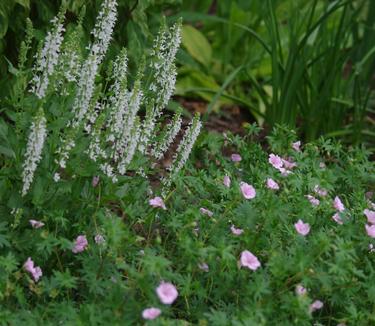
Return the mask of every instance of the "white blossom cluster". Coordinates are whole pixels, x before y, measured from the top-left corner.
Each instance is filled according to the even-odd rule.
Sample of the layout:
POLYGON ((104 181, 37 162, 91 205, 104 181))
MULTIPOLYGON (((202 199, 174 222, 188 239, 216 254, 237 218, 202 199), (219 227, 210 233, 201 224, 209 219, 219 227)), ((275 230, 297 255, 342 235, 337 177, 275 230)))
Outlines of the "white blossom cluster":
MULTIPOLYGON (((95 79, 100 65, 108 48, 112 35, 113 30, 117 17, 117 0, 105 0, 102 4, 100 12, 99 12, 95 27, 91 34, 94 36, 94 41, 89 48, 89 54, 82 66, 73 107, 74 118, 70 121, 68 126, 74 129, 78 129, 87 117, 90 107, 95 88, 95 79)), ((62 139, 62 145, 58 152, 60 156, 57 162, 61 168, 64 168, 64 162, 69 158, 70 152, 75 146, 74 139, 68 139, 62 139)), ((91 124, 86 124, 87 126, 91 124)))
POLYGON ((179 145, 174 155, 173 161, 171 165, 168 169, 170 173, 168 177, 163 179, 162 181, 164 188, 163 192, 169 187, 173 179, 177 174, 181 170, 185 164, 191 152, 193 146, 200 132, 202 125, 198 113, 190 123, 189 126, 185 131, 184 136, 179 145))
POLYGON ((35 171, 40 160, 41 160, 43 147, 46 137, 47 133, 46 128, 46 119, 41 108, 31 124, 30 133, 28 139, 25 156, 25 160, 23 164, 23 170, 22 175, 23 185, 21 193, 23 197, 28 191, 33 180, 35 171))
POLYGON ((53 26, 52 30, 48 32, 45 40, 44 45, 40 52, 38 53, 36 62, 33 68, 34 75, 31 81, 31 92, 35 94, 40 100, 45 97, 46 93, 49 83, 50 76, 54 73, 55 67, 57 65, 60 52, 60 48, 63 40, 63 35, 62 35, 65 30, 63 26, 63 20, 64 16, 62 12, 60 14, 52 19, 51 22, 53 26))
POLYGON ((101 7, 101 10, 98 15, 94 29, 91 33, 94 37, 94 41, 89 48, 89 54, 81 69, 81 74, 79 80, 77 92, 73 106, 73 110, 75 116, 72 122, 72 127, 77 128, 85 118, 90 106, 91 98, 92 98, 95 86, 95 79, 100 65, 103 60, 109 45, 117 18, 117 0, 104 0, 101 7))
POLYGON ((98 62, 102 61, 107 51, 109 44, 111 40, 113 31, 117 18, 117 0, 104 0, 101 6, 101 10, 98 15, 94 29, 91 33, 96 41, 91 45, 90 51, 97 57, 98 62))
POLYGON ((165 108, 174 92, 177 73, 175 63, 175 58, 181 42, 181 22, 177 22, 169 31, 164 25, 159 33, 155 41, 151 55, 152 56, 150 66, 153 79, 150 86, 150 96, 154 102, 155 118, 159 117, 163 109, 165 108))
POLYGON ((118 166, 118 170, 121 175, 124 175, 128 166, 131 162, 133 158, 136 151, 140 135, 140 124, 139 119, 140 118, 136 117, 135 122, 130 134, 130 137, 128 138, 127 149, 126 151, 119 162, 118 166))
POLYGON ((154 132, 157 120, 161 115, 163 110, 168 103, 175 89, 176 78, 177 74, 175 63, 176 54, 181 42, 181 22, 177 22, 169 31, 164 25, 161 29, 154 42, 153 49, 151 53, 151 62, 149 67, 151 72, 152 79, 150 84, 146 101, 149 108, 148 112, 142 126, 142 131, 139 149, 141 152, 146 153, 149 145, 151 136, 154 132))
POLYGON ((68 36, 64 42, 61 48, 61 53, 58 62, 56 71, 57 77, 55 81, 55 91, 59 91, 63 95, 69 95, 68 87, 63 87, 70 83, 78 83, 81 68, 81 64, 80 41, 79 37, 82 32, 82 27, 80 23, 77 28, 70 34, 68 36))
POLYGON ((165 128, 165 131, 162 138, 158 143, 157 141, 151 151, 151 155, 157 159, 158 160, 163 159, 164 155, 170 146, 173 142, 181 128, 182 120, 181 116, 181 112, 177 112, 174 116, 170 123, 169 122, 165 128))
MULTIPOLYGON (((136 154, 143 154, 153 161, 162 159, 180 131, 182 123, 181 111, 177 112, 169 123, 162 129, 160 119, 162 113, 174 91, 176 79, 175 57, 181 41, 181 21, 168 29, 164 24, 154 43, 150 62, 147 66, 144 60, 139 65, 137 76, 132 83, 128 83, 128 57, 124 48, 113 62, 111 76, 108 88, 102 89, 95 82, 109 45, 116 20, 117 0, 104 0, 93 31, 93 42, 87 49, 87 55, 83 61, 79 49, 79 33, 75 33, 62 44, 63 14, 53 20, 54 26, 51 32, 47 35, 45 45, 36 64, 41 79, 33 78, 34 92, 42 99, 48 86, 48 80, 42 79, 53 75, 55 66, 59 66, 55 73, 57 78, 54 78, 56 90, 75 88, 71 112, 65 115, 68 119, 67 127, 61 135, 61 142, 56 152, 58 169, 65 169, 71 153, 78 139, 89 140, 85 153, 112 182, 116 182, 119 176, 126 174, 136 154), (145 109, 146 113, 143 121, 138 114, 141 109, 145 109), (62 50, 60 55, 60 45, 62 50)), ((26 151, 24 166, 22 195, 26 194, 31 184, 35 170, 41 158, 42 150, 46 135, 46 121, 42 108, 32 124, 26 151)), ((173 178, 185 164, 201 128, 201 123, 197 115, 187 128, 174 156, 172 165, 169 169, 170 177, 163 180, 164 189, 170 185, 173 178)), ((52 178, 57 182, 62 178, 58 170, 52 178)), ((141 174, 146 176, 144 167, 140 167, 141 174)), ((66 96, 66 92, 59 93, 66 96)))
POLYGON ((108 124, 108 128, 110 129, 109 138, 110 141, 115 141, 115 140, 121 132, 128 110, 128 104, 130 95, 127 88, 127 83, 128 61, 127 55, 125 49, 123 49, 119 56, 115 59, 113 66, 113 75, 114 82, 110 89, 109 108, 110 106, 110 116, 108 124))

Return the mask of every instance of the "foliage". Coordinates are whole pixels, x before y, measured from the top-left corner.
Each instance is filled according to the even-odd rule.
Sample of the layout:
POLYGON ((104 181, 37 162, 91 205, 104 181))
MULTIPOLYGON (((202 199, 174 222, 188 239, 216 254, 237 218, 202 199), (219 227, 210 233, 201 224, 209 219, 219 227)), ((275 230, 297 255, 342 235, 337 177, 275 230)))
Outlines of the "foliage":
MULTIPOLYGON (((99 10, 102 0, 74 0, 52 1, 26 0, 8 0, 0 2, 0 71, 2 76, 7 75, 10 62, 14 66, 17 62, 19 45, 24 38, 25 24, 27 16, 34 22, 36 41, 41 41, 49 27, 50 21, 59 9, 61 5, 64 5, 66 10, 66 24, 74 23, 80 16, 84 15, 83 28, 84 32, 81 37, 87 37, 88 33, 93 27, 97 13, 99 10)), ((161 18, 160 13, 167 9, 170 10, 179 6, 182 0, 120 0, 118 7, 121 17, 117 23, 117 27, 114 35, 113 50, 116 54, 125 45, 128 49, 128 55, 135 63, 143 53, 143 49, 150 46, 150 44, 159 27, 161 18)), ((4 96, 9 93, 8 86, 8 80, 11 76, 0 80, 1 86, 0 95, 4 96)), ((89 40, 81 40, 85 43, 89 40)))
POLYGON ((193 23, 195 27, 186 26, 183 43, 191 59, 183 58, 178 87, 178 93, 185 96, 198 95, 209 101, 208 114, 213 109, 229 102, 236 103, 249 109, 260 124, 266 121, 271 127, 276 123, 289 124, 292 128, 299 127, 304 138, 309 140, 318 138, 322 134, 344 137, 347 141, 359 143, 364 141, 372 143, 374 137, 372 120, 367 118, 371 113, 372 105, 369 101, 374 60, 374 49, 370 45, 375 36, 374 31, 374 3, 366 1, 336 1, 330 2, 317 0, 311 1, 220 1, 213 7, 211 1, 203 1, 206 5, 197 7, 194 1, 183 5, 186 11, 181 13, 187 23, 193 23))
MULTIPOLYGON (((375 323, 374 314, 375 165, 365 147, 348 147, 332 139, 320 137, 314 142, 302 144, 288 124, 276 125, 263 144, 258 141, 262 128, 255 124, 246 126, 244 136, 203 132, 198 137, 200 121, 194 118, 173 154, 165 150, 181 135, 177 132, 186 121, 178 111, 173 118, 159 119, 173 92, 176 70, 173 60, 179 44, 179 22, 169 28, 163 23, 152 49, 142 47, 145 57, 136 59, 124 49, 118 52, 116 44, 106 54, 115 17, 115 0, 106 0, 89 41, 85 28, 86 21, 82 12, 72 21, 62 24, 69 12, 62 7, 44 41, 39 43, 37 56, 31 60, 34 34, 38 37, 37 24, 27 23, 26 37, 20 47, 18 59, 8 66, 12 78, 5 87, 0 127, 0 324, 9 325, 113 325, 153 324, 158 325, 330 325, 367 325, 375 323), (126 137, 126 151, 118 150, 124 133, 126 137), (126 165, 123 171, 116 163, 125 156, 126 165), (68 143, 69 162, 63 150, 68 143), (114 167, 115 177, 109 173, 108 166, 114 167)), ((183 38, 202 43, 197 47, 185 47, 197 57, 206 44, 202 33, 183 27, 183 38)), ((217 102, 236 75, 232 72, 213 98, 217 102)), ((199 65, 208 64, 217 54, 206 52, 199 65)), ((198 5, 201 11, 208 9, 209 1, 201 1, 198 5)))
POLYGON ((3 219, 1 258, 1 318, 3 323, 20 325, 40 322, 72 324, 134 324, 141 323, 143 309, 152 306, 160 308, 163 312, 153 323, 157 325, 192 324, 242 325, 265 324, 311 325, 312 321, 322 324, 368 324, 374 322, 372 308, 374 300, 373 281, 374 277, 372 239, 366 234, 364 208, 371 208, 365 194, 370 189, 374 190, 374 164, 367 160, 368 153, 362 149, 348 149, 333 141, 322 139, 315 143, 304 145, 301 153, 292 149, 291 143, 296 137, 285 128, 277 128, 269 138, 270 151, 295 161, 297 166, 285 177, 268 162, 268 154, 252 139, 258 130, 252 127, 244 139, 227 133, 226 138, 213 134, 202 135, 196 148, 193 161, 188 164, 186 176, 179 175, 165 202, 168 209, 153 208, 148 203, 153 187, 150 181, 139 175, 123 177, 115 185, 102 178, 96 187, 91 186, 92 171, 86 166, 85 173, 52 188, 45 185, 47 177, 38 182, 38 195, 35 191, 31 201, 21 199, 11 182, 10 158, 5 158, 1 173, 1 208, 3 219), (179 295, 174 305, 162 305, 154 291, 162 280, 172 282, 177 288, 179 295), (261 266, 254 271, 237 265, 242 250, 249 250, 258 257, 261 266), (43 275, 37 283, 22 267, 28 256, 43 270, 43 275), (346 209, 340 214, 343 224, 337 224, 332 218, 335 211, 331 202, 336 195, 340 197, 346 209), (256 197, 248 201, 240 192, 240 180, 255 186, 256 197), (79 234, 86 235, 89 245, 83 252, 73 254, 74 241, 79 234), (311 232, 305 237, 297 233, 293 225, 299 218, 311 225, 311 232), (225 146, 225 152, 236 150, 243 158, 237 164, 221 153, 225 146), (318 299, 325 303, 322 309, 309 313, 309 304, 318 299), (279 190, 267 189, 266 178, 273 178, 280 186, 279 190), (28 219, 41 220, 46 225, 36 230, 30 226, 28 219), (319 197, 314 191, 316 185, 327 190, 329 195, 319 197), (314 207, 305 196, 310 194, 319 198, 320 204, 314 207), (297 284, 307 288, 307 294, 298 296, 295 292, 297 284), (222 184, 225 174, 231 178, 230 188, 222 184), (237 236, 231 232, 231 226, 242 229, 243 233, 237 236), (94 238, 100 233, 106 241, 97 243, 94 238), (201 206, 212 212, 212 217, 202 213, 201 206), (206 262, 207 268, 198 267, 206 262))
MULTIPOLYGON (((225 105, 238 105, 249 109, 258 123, 272 126, 276 123, 287 123, 293 128, 298 128, 302 137, 308 140, 315 139, 323 134, 341 138, 350 143, 373 145, 373 115, 372 73, 374 66, 374 23, 375 3, 364 0, 349 1, 341 0, 330 2, 321 0, 275 1, 253 1, 241 0, 216 2, 211 0, 182 2, 181 0, 138 1, 119 0, 119 9, 122 17, 114 36, 113 52, 127 46, 131 72, 136 68, 133 64, 142 54, 144 48, 149 46, 160 20, 161 13, 166 14, 172 22, 182 15, 185 22, 182 32, 184 49, 178 56, 180 66, 176 94, 186 97, 200 97, 208 102, 207 115, 225 105)), ((40 40, 50 20, 61 3, 29 0, 8 0, 0 4, 0 53, 4 54, 0 59, 0 67, 3 77, 10 71, 17 61, 17 49, 24 37, 25 18, 30 16, 35 23, 36 37, 40 40), (12 16, 12 24, 7 23, 12 16)), ((67 10, 67 23, 74 22, 80 15, 84 15, 83 31, 91 31, 100 0, 80 1, 62 1, 67 10)), ((9 75, 1 81, 0 94, 9 94, 9 75)), ((170 108, 176 107, 172 101, 170 108)))

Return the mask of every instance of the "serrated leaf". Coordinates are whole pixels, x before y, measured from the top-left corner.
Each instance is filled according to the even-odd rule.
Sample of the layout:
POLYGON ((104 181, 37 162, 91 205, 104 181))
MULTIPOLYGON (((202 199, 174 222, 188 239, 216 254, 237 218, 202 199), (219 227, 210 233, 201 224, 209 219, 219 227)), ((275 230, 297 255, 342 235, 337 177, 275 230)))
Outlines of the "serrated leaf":
POLYGON ((14 158, 16 157, 14 151, 11 149, 4 146, 0 145, 0 154, 2 154, 9 157, 14 158))

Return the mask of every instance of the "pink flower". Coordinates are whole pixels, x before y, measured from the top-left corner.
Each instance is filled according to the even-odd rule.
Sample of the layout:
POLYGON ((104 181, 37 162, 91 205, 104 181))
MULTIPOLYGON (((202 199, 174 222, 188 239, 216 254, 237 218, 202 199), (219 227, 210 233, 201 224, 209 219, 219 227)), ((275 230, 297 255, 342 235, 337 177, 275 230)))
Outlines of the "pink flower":
POLYGON ((163 304, 171 304, 175 301, 178 296, 178 292, 176 288, 173 284, 167 282, 163 282, 157 287, 156 292, 160 300, 163 304))
POLYGON ((367 218, 369 223, 371 224, 375 224, 375 211, 369 210, 370 209, 365 209, 363 212, 367 218))
POLYGON ((298 296, 305 295, 307 293, 307 289, 303 287, 303 286, 299 284, 298 286, 297 284, 295 291, 298 296))
POLYGON ((157 196, 158 197, 154 197, 154 198, 149 200, 149 204, 153 207, 158 208, 158 207, 163 209, 166 210, 166 207, 164 202, 162 198, 157 196))
POLYGON ((297 141, 297 142, 292 143, 292 147, 295 151, 299 152, 301 151, 300 147, 301 145, 301 141, 297 141))
POLYGON ((34 270, 34 263, 31 258, 32 257, 28 257, 27 261, 25 262, 23 266, 25 269, 27 271, 31 273, 32 270, 34 270))
POLYGON ((31 258, 32 257, 28 257, 27 261, 25 262, 23 266, 25 270, 31 274, 35 281, 36 282, 38 282, 39 279, 42 275, 42 271, 40 267, 36 266, 35 268, 34 263, 31 258))
POLYGON ((35 220, 31 219, 30 221, 29 219, 29 222, 34 229, 35 227, 35 229, 43 227, 45 224, 42 222, 35 220))
POLYGON ((296 231, 300 234, 304 236, 306 236, 310 231, 310 225, 308 223, 304 223, 300 218, 297 223, 294 224, 296 231))
POLYGON ((309 312, 313 312, 322 308, 323 306, 323 302, 319 300, 315 300, 310 306, 309 310, 311 311, 309 312))
POLYGON ((283 162, 281 158, 277 155, 271 153, 269 156, 269 163, 274 167, 277 169, 279 169, 283 166, 283 162))
POLYGON ((306 197, 310 202, 313 206, 318 206, 320 203, 320 201, 316 198, 315 197, 310 195, 306 195, 306 197))
POLYGON ((267 178, 267 188, 274 190, 278 190, 279 188, 279 187, 278 183, 271 178, 267 178))
POLYGON ((213 212, 207 209, 202 207, 201 209, 200 207, 200 212, 203 214, 208 216, 211 217, 213 216, 213 212))
POLYGON ((161 314, 161 310, 157 308, 152 307, 150 308, 144 309, 142 313, 142 317, 147 320, 152 320, 156 318, 161 314))
POLYGON ((284 169, 290 170, 297 166, 297 163, 293 162, 290 158, 289 160, 282 159, 283 165, 286 168, 284 169))
POLYGON ((38 265, 37 268, 36 266, 33 274, 32 272, 32 275, 35 281, 38 282, 39 279, 42 275, 42 271, 40 267, 38 265))
POLYGON ((282 176, 287 176, 293 172, 285 168, 282 167, 278 169, 281 173, 282 176))
POLYGON ((231 160, 234 162, 240 162, 242 159, 240 155, 238 154, 232 154, 231 156, 231 160))
POLYGON ((73 249, 72 250, 73 253, 79 253, 85 250, 88 245, 88 242, 85 235, 80 235, 76 238, 75 243, 75 245, 73 249))
POLYGON ((241 253, 240 262, 240 266, 246 267, 254 271, 258 269, 261 265, 261 264, 256 256, 251 253, 250 251, 246 250, 241 253))
POLYGON ((98 244, 102 244, 106 241, 105 240, 103 236, 104 235, 98 234, 94 237, 95 242, 98 244))
POLYGON ((229 176, 224 176, 223 183, 225 186, 229 188, 231 184, 231 180, 229 176))
POLYGON ((291 170, 292 169, 298 165, 290 159, 289 160, 283 159, 277 155, 271 154, 269 156, 269 163, 275 168, 280 171, 283 176, 287 176, 288 174, 292 173, 291 170))
POLYGON ((209 267, 207 263, 203 262, 201 263, 199 263, 198 266, 199 269, 205 272, 209 272, 209 267))
POLYGON ((244 231, 243 229, 237 228, 233 225, 232 225, 230 229, 231 229, 232 234, 237 235, 237 236, 241 235, 244 231))
POLYGON ((373 238, 375 238, 375 225, 366 225, 368 224, 365 225, 366 231, 368 235, 369 236, 373 238))
POLYGON ((323 197, 327 196, 328 193, 326 189, 320 188, 319 185, 315 185, 314 188, 314 192, 320 196, 323 197))
POLYGON ((343 224, 343 222, 338 212, 336 212, 332 217, 333 220, 337 223, 341 225, 343 224))
POLYGON ((333 202, 333 206, 337 211, 342 212, 346 209, 345 208, 343 204, 338 196, 336 196, 333 202))
POLYGON ((92 180, 92 186, 95 188, 98 184, 100 179, 99 176, 94 176, 92 180))
POLYGON ((256 192, 253 186, 248 184, 244 182, 241 182, 240 184, 240 188, 243 195, 246 199, 251 199, 255 198, 256 194, 256 192))

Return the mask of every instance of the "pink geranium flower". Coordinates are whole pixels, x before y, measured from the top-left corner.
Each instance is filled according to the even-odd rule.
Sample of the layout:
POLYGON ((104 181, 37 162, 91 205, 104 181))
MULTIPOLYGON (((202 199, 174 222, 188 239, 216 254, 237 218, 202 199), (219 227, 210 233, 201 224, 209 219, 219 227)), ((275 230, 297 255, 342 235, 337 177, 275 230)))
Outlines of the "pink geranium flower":
POLYGON ((292 147, 295 151, 299 152, 301 151, 300 147, 301 145, 301 141, 297 141, 292 143, 292 147))
POLYGON ((258 269, 261 265, 261 264, 256 256, 251 253, 250 251, 246 250, 241 253, 240 262, 240 266, 242 266, 250 269, 254 271, 258 269))
POLYGON ((280 172, 282 176, 287 176, 293 172, 285 168, 282 167, 278 169, 280 172))
POLYGON ((207 263, 203 262, 201 263, 199 263, 198 266, 199 269, 205 272, 209 272, 209 267, 207 263))
POLYGON ((178 296, 178 292, 175 286, 171 283, 165 282, 163 282, 157 287, 156 292, 160 300, 163 304, 171 304, 175 301, 178 296))
POLYGON ((297 232, 302 235, 305 236, 310 232, 310 225, 308 223, 304 223, 300 218, 294 225, 297 232))
POLYGON ((36 266, 34 266, 34 262, 32 261, 31 257, 28 257, 27 261, 25 262, 23 266, 25 270, 31 274, 35 281, 35 282, 39 282, 38 281, 42 275, 42 271, 40 267, 36 266))
POLYGON ((267 188, 274 190, 278 190, 279 188, 279 187, 278 183, 271 178, 267 178, 266 185, 267 183, 267 188))
POLYGON ((311 311, 309 312, 313 312, 322 308, 323 306, 323 302, 319 300, 315 300, 310 306, 309 310, 311 311))
POLYGON ((298 165, 290 159, 289 160, 285 159, 282 158, 277 155, 273 154, 270 154, 269 157, 269 163, 275 168, 280 171, 283 176, 287 176, 288 174, 292 173, 291 170, 298 165))
POLYGON ((293 162, 290 158, 289 160, 282 159, 283 165, 286 170, 291 170, 298 165, 296 164, 298 163, 293 162))
POLYGON ((333 204, 333 206, 337 211, 342 212, 345 210, 345 207, 342 202, 338 196, 337 195, 334 199, 333 204))
POLYGON ((336 212, 332 217, 333 220, 337 223, 341 225, 343 224, 343 222, 339 214, 339 212, 336 212))
POLYGON ((297 284, 295 291, 298 296, 305 295, 307 293, 307 289, 303 287, 303 286, 299 284, 298 286, 297 284))
POLYGON ((248 184, 244 182, 241 182, 240 184, 240 188, 243 195, 245 199, 251 199, 255 198, 256 194, 256 191, 253 186, 248 184))
POLYGON ((84 251, 88 245, 88 243, 87 239, 85 235, 80 235, 76 238, 74 248, 72 250, 73 253, 79 253, 84 251))
POLYGON ((150 308, 144 309, 142 313, 142 317, 147 320, 152 320, 156 318, 161 314, 161 310, 157 308, 152 307, 150 308))
POLYGON ((225 186, 229 188, 231 184, 231 180, 229 176, 224 176, 223 183, 225 186))
POLYGON ((370 209, 365 209, 363 212, 367 218, 369 223, 374 224, 375 224, 375 211, 369 210, 370 209))
POLYGON ((200 212, 203 214, 208 216, 211 217, 213 216, 213 212, 207 209, 202 207, 201 209, 200 207, 200 212))
POLYGON ((243 229, 237 228, 233 225, 232 225, 230 229, 231 229, 232 234, 237 235, 237 236, 241 235, 244 231, 243 229))
POLYGON ((165 210, 166 210, 166 207, 164 202, 162 198, 157 196, 158 197, 155 197, 149 200, 149 204, 153 207, 157 208, 161 208, 165 210))
POLYGON ((281 158, 277 155, 271 153, 269 156, 269 163, 274 167, 277 169, 279 169, 283 166, 283 162, 281 158))
POLYGON ((35 229, 43 227, 45 224, 43 222, 31 219, 30 221, 29 219, 29 222, 34 229, 35 227, 35 229))
POLYGON ((366 231, 368 235, 369 236, 373 238, 375 238, 375 225, 366 225, 368 224, 365 225, 366 231))
POLYGON ((320 201, 316 198, 315 197, 310 195, 306 195, 306 197, 310 202, 313 206, 318 206, 320 203, 320 201))
POLYGON ((320 196, 323 197, 327 196, 328 192, 327 190, 319 187, 319 185, 315 185, 314 188, 314 192, 320 196))
POLYGON ((239 154, 236 153, 231 155, 231 160, 234 162, 239 162, 243 159, 242 158, 239 154))

